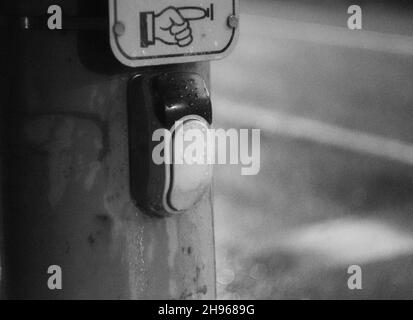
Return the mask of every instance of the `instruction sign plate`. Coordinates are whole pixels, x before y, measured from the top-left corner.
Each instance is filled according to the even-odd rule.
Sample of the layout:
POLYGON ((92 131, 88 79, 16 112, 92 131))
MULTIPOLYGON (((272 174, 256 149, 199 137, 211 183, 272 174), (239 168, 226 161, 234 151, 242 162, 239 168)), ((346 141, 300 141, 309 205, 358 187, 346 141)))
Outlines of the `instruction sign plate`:
POLYGON ((239 7, 238 0, 136 0, 109 0, 110 18, 110 42, 112 50, 117 59, 124 64, 131 67, 191 62, 223 58, 230 53, 237 40, 239 31, 238 21, 239 15, 238 9, 239 7))

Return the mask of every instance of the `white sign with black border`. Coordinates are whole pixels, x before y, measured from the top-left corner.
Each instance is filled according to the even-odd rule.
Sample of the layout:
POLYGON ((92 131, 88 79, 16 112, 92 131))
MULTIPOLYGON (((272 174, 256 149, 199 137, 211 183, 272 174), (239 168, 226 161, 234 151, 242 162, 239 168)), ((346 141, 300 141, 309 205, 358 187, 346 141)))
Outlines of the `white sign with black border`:
POLYGON ((110 28, 110 42, 113 53, 120 62, 128 66, 135 67, 179 63, 183 63, 224 58, 231 52, 238 38, 239 30, 239 4, 237 0, 109 0, 110 28))

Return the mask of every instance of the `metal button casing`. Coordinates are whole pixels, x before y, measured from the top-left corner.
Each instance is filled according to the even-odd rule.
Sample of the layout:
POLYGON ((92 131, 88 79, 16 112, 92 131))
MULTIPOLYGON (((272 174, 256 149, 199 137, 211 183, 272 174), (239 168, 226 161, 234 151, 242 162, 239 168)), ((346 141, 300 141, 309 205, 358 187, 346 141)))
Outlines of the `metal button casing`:
POLYGON ((156 75, 137 75, 130 80, 128 87, 129 133, 130 165, 130 182, 131 196, 138 207, 148 214, 164 217, 184 213, 194 208, 197 204, 210 189, 212 177, 212 162, 211 158, 214 151, 208 139, 209 128, 212 124, 212 107, 209 93, 205 82, 199 74, 188 72, 169 72, 156 75), (164 132, 168 138, 164 159, 169 161, 162 162, 163 155, 154 151, 162 148, 162 138, 156 139, 152 136, 157 132, 164 132), (154 161, 153 152, 157 154, 160 161, 154 161), (191 151, 196 158, 191 157, 191 151))

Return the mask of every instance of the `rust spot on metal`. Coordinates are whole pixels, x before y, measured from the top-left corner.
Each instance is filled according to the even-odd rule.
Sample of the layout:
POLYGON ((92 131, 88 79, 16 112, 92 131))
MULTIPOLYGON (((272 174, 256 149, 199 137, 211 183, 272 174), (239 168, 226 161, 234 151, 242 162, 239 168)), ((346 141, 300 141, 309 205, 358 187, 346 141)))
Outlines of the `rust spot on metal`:
POLYGON ((199 294, 201 294, 206 295, 208 291, 208 287, 205 285, 203 286, 202 287, 198 289, 196 293, 199 294))
MULTIPOLYGON (((190 292, 188 293, 186 289, 185 290, 180 296, 179 300, 184 300, 190 298, 194 295, 194 293, 190 292)), ((208 287, 205 285, 196 290, 195 294, 198 294, 206 295, 208 291, 208 287)))
POLYGON ((69 242, 66 241, 65 244, 66 245, 65 252, 66 255, 69 254, 71 247, 69 243, 69 242))
POLYGON ((103 223, 106 224, 110 223, 110 224, 112 223, 112 219, 109 215, 105 214, 98 214, 95 216, 98 221, 103 223))
POLYGON ((91 234, 90 234, 87 239, 88 243, 92 246, 96 241, 95 237, 91 234))
POLYGON ((193 296, 193 295, 192 291, 191 293, 188 293, 186 289, 185 290, 180 296, 179 300, 184 300, 189 298, 193 296))

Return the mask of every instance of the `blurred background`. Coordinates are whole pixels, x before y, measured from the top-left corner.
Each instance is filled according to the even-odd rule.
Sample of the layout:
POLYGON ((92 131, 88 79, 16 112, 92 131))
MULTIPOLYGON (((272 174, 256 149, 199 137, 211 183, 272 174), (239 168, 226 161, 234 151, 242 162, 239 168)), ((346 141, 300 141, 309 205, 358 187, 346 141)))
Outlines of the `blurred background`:
POLYGON ((212 78, 215 119, 215 126, 219 128, 261 128, 261 170, 258 176, 241 176, 239 166, 215 166, 215 222, 217 251, 218 293, 220 299, 413 299, 413 5, 407 1, 303 1, 250 0, 241 2, 241 36, 237 49, 229 58, 212 64, 212 78), (354 3, 363 9, 363 31, 352 31, 347 28, 347 8, 354 3), (362 267, 363 290, 348 290, 348 266, 354 264, 362 267))

